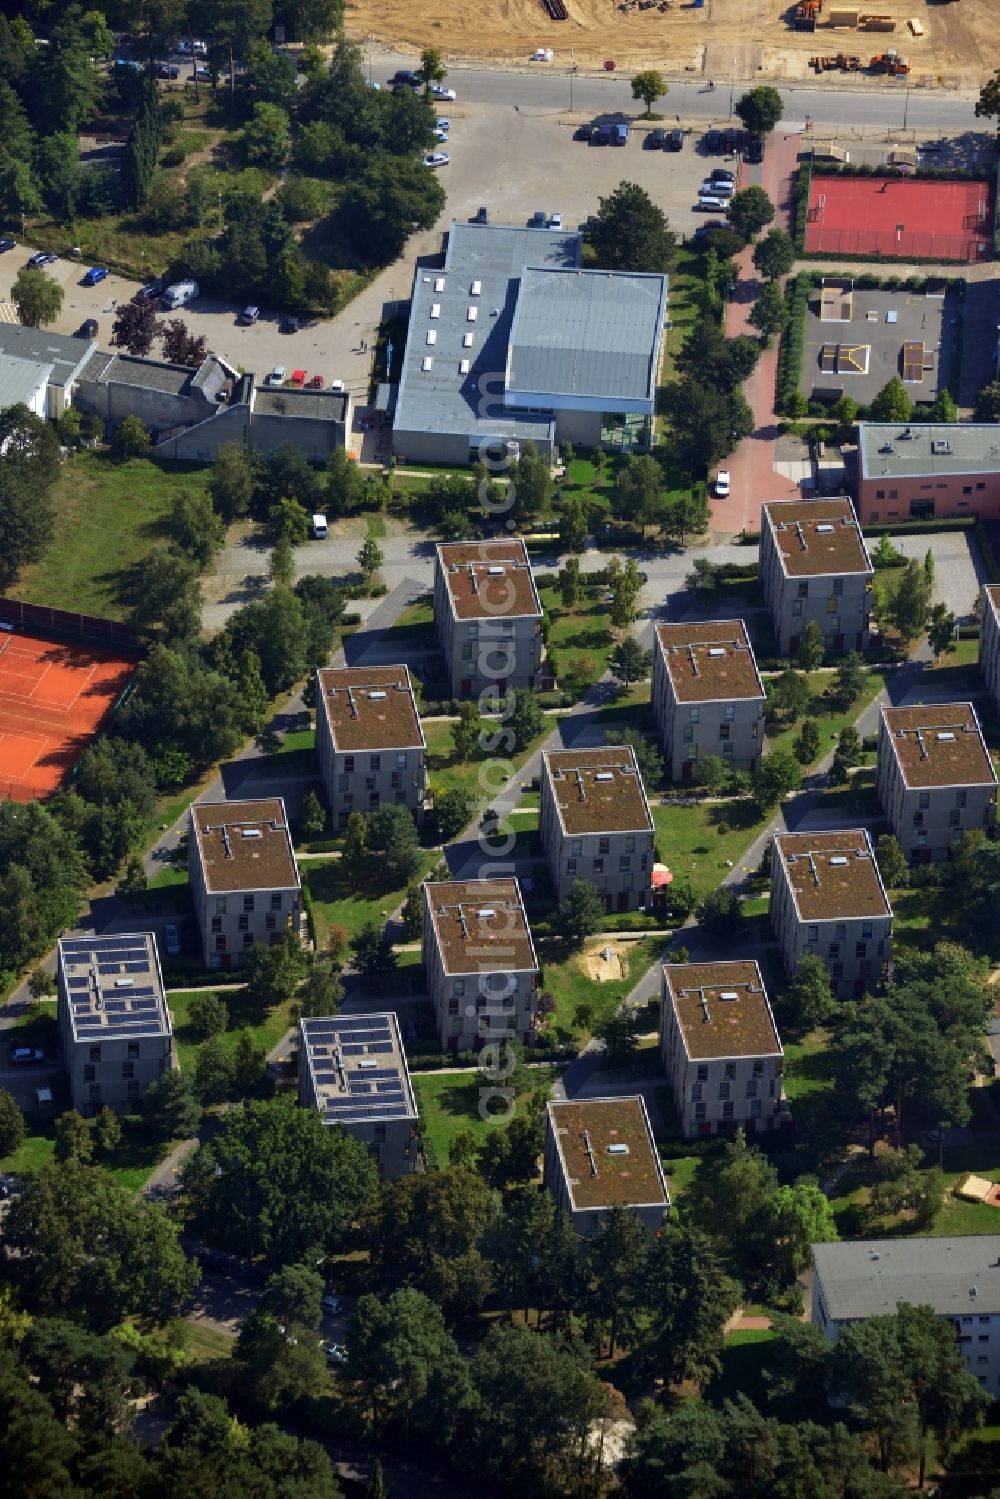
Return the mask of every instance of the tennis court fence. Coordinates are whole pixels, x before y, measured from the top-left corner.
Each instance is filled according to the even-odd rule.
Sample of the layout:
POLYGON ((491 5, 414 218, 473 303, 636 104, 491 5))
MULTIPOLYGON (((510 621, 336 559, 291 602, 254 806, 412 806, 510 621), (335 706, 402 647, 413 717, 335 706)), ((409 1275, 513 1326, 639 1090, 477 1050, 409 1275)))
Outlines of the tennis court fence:
POLYGON ((53 794, 52 789, 44 790, 22 782, 8 782, 0 781, 0 801, 6 801, 24 804, 47 798, 53 794))
POLYGON ((96 616, 23 601, 0 597, 0 628, 12 626, 21 628, 27 631, 38 630, 47 634, 133 650, 142 649, 142 642, 138 633, 129 625, 96 616))

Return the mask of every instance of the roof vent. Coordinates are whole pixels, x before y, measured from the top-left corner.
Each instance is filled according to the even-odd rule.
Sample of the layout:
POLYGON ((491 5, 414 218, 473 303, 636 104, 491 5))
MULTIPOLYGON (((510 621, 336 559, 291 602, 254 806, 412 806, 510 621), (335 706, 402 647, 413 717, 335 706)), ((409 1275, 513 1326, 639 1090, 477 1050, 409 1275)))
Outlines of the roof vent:
POLYGON ((490 565, 487 569, 488 574, 494 576, 502 576, 504 572, 504 568, 499 565, 490 565))
POLYGON ((445 277, 437 277, 434 282, 434 290, 439 293, 444 291, 445 287, 445 277))
POLYGON ((597 781, 608 782, 613 780, 613 772, 609 770, 604 771, 598 771, 595 775, 595 780, 597 781))
POLYGON ((932 439, 931 444, 932 454, 941 455, 946 455, 951 453, 951 442, 947 439, 932 439))
POLYGON ((474 322, 477 320, 478 310, 476 306, 469 306, 467 310, 467 322, 474 322))
POLYGON ((726 653, 724 647, 719 646, 717 647, 710 647, 707 654, 711 657, 723 657, 726 653))
POLYGON ((114 985, 116 989, 125 989, 134 987, 134 978, 117 978, 114 985))
POLYGON ((738 1000, 738 995, 736 991, 721 991, 718 997, 722 1001, 732 1002, 738 1000))
POLYGON ((368 1058, 366 1057, 359 1059, 357 1065, 359 1069, 374 1069, 378 1064, 376 1058, 368 1058))
POLYGON ((840 867, 848 865, 848 858, 844 855, 835 855, 830 857, 829 861, 830 867, 840 867))
POLYGON ((261 828, 242 828, 241 832, 244 839, 253 840, 259 840, 263 837, 261 828))
POLYGON ((432 319, 436 319, 440 317, 441 309, 441 303, 432 303, 430 311, 430 316, 432 319))
POLYGON ((817 534, 831 534, 835 529, 832 523, 819 523, 815 528, 817 534))
POLYGON ((428 330, 426 337, 426 341, 427 345, 432 345, 436 344, 437 338, 437 330, 428 330))
POLYGON ((422 370, 425 372, 430 372, 433 365, 433 360, 431 356, 425 356, 422 361, 422 370))
POLYGON ((381 700, 385 699, 387 695, 386 691, 377 689, 375 690, 371 690, 368 695, 370 700, 381 700))
POLYGON ((459 373, 464 375, 470 373, 470 361, 467 359, 461 359, 459 366, 459 373))
POLYGON ((937 733, 936 737, 939 742, 956 742, 956 736, 953 731, 942 731, 937 733))
POLYGON ((470 291, 470 295, 475 296, 479 296, 481 293, 481 281, 477 279, 472 281, 470 291))
POLYGON ((978 1294, 978 1288, 974 1285, 969 1288, 969 1295, 971 1299, 975 1299, 978 1294))
POLYGON ((463 336, 463 347, 470 348, 473 344, 474 336, 472 332, 466 332, 463 336))
POLYGON ((613 1156, 626 1156, 630 1153, 628 1144, 624 1142, 613 1142, 606 1147, 607 1153, 613 1156))
POLYGON ((495 908, 479 908, 476 913, 477 918, 482 919, 492 919, 496 914, 495 908))
POLYGON ((873 1261, 877 1261, 880 1259, 880 1255, 878 1251, 874 1250, 871 1252, 870 1259, 873 1261))

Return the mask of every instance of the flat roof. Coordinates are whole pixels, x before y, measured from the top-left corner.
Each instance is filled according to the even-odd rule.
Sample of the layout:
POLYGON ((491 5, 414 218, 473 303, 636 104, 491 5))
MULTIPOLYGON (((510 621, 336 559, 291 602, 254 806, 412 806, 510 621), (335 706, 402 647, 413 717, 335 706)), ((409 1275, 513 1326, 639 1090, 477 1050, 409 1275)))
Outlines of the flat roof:
POLYGON ((16 323, 2 322, 0 326, 0 353, 31 362, 52 367, 47 382, 54 387, 64 387, 74 379, 80 367, 95 348, 93 342, 72 336, 58 334, 46 329, 35 329, 16 323))
POLYGON ((823 500, 798 500, 765 502, 762 508, 766 523, 770 525, 786 575, 796 577, 833 574, 872 573, 873 569, 851 501, 846 496, 823 500))
POLYGON ((997 779, 973 705, 967 702, 883 709, 882 715, 886 728, 886 737, 907 786, 916 788, 995 784, 997 779))
POLYGON ((252 411, 255 416, 276 416, 326 421, 342 421, 346 419, 347 408, 350 397, 347 392, 330 390, 314 390, 290 387, 273 388, 254 385, 252 401, 252 411))
POLYGON ((560 1164, 574 1211, 623 1207, 670 1206, 670 1200, 642 1096, 636 1096, 547 1103, 548 1121, 557 1147, 560 1164), (609 1150, 609 1146, 626 1146, 625 1150, 609 1150))
POLYGON ((744 621, 740 619, 658 625, 655 632, 676 700, 680 702, 725 701, 744 699, 765 699, 765 693, 744 621))
POLYGON ((460 619, 511 619, 524 616, 541 617, 542 611, 524 541, 520 537, 493 541, 444 543, 437 546, 437 562, 445 579, 454 615, 460 619))
POLYGON ((40 390, 48 384, 53 368, 51 363, 15 357, 11 355, 0 353, 0 410, 22 403, 30 405, 40 390))
POLYGON ((436 942, 446 974, 475 974, 501 971, 520 972, 534 970, 538 965, 518 881, 515 877, 461 881, 426 882, 425 890, 436 942))
POLYGON ((417 1120, 418 1112, 395 1012, 385 1014, 320 1017, 299 1020, 300 1044, 304 1049, 319 1110, 326 1124, 367 1125, 393 1120, 417 1120))
POLYGON ((1000 1314, 1000 1235, 971 1234, 958 1237, 915 1237, 813 1244, 811 1250, 828 1317, 841 1322, 894 1313, 900 1303, 931 1306, 938 1315, 951 1317, 1000 1314))
POLYGON ((774 843, 793 894, 800 919, 811 922, 846 918, 891 917, 892 913, 875 861, 869 833, 862 829, 776 835, 774 843))
POLYGON ((282 797, 241 801, 201 802, 192 805, 192 822, 207 889, 211 894, 232 891, 299 889, 300 882, 282 797))
POLYGON ((663 969, 665 991, 669 996, 689 1059, 727 1058, 782 1055, 782 1047, 758 965, 753 960, 716 962, 701 964, 664 964, 663 969))
POLYGON ((171 1036, 171 1026, 154 935, 146 933, 60 938, 58 945, 59 966, 67 998, 74 1040, 83 1043, 119 1038, 133 1039, 171 1036))
POLYGON ((889 477, 943 477, 948 475, 986 473, 1000 471, 1000 429, 995 423, 878 423, 860 422, 858 426, 859 467, 862 480, 889 477))
POLYGON ((633 748, 626 745, 603 748, 542 752, 543 775, 547 777, 565 834, 629 831, 652 832, 653 824, 633 748))
POLYGON ((653 402, 658 371, 660 340, 665 316, 668 280, 665 275, 547 267, 526 267, 522 274, 511 330, 506 372, 507 402, 517 404, 518 392, 550 398, 555 408, 569 398, 591 397, 613 402, 653 402))
POLYGON ((318 691, 317 698, 322 704, 334 747, 338 751, 423 748, 425 744, 407 665, 380 667, 321 668, 317 670, 318 691))

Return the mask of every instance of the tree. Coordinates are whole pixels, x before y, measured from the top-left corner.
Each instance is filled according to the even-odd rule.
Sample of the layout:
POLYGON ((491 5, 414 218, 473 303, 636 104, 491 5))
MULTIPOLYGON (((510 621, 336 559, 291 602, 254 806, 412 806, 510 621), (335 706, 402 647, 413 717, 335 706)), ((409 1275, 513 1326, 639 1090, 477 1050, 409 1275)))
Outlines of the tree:
POLYGON ((253 473, 246 453, 242 447, 235 443, 226 443, 219 448, 212 463, 208 486, 215 508, 226 522, 245 516, 248 512, 254 489, 253 473))
POLYGON ((427 47, 421 51, 419 73, 425 85, 442 82, 448 72, 441 51, 434 47, 427 47))
POLYGON ((644 533, 647 524, 655 524, 663 518, 665 505, 663 471, 656 459, 649 455, 630 455, 617 472, 611 496, 612 514, 617 518, 629 520, 639 524, 644 533))
POLYGON ((763 136, 773 131, 783 115, 783 103, 780 95, 774 87, 767 85, 760 85, 744 93, 735 104, 734 111, 745 127, 751 134, 763 136))
POLYGON ((661 73, 654 69, 647 69, 634 74, 631 81, 632 98, 645 104, 645 118, 652 118, 652 106, 657 99, 667 94, 668 88, 661 73))
POLYGON ((811 692, 807 678, 790 664, 785 668, 780 676, 769 684, 768 706, 772 706, 787 717, 790 723, 794 723, 808 707, 811 699, 811 692))
POLYGON ((930 408, 929 415, 929 420, 937 423, 950 424, 957 422, 959 418, 959 410, 955 400, 947 386, 942 386, 930 408))
POLYGON ((975 107, 976 118, 989 118, 1000 115, 1000 70, 982 86, 975 107))
POLYGON ((15 1099, 7 1089, 0 1089, 0 1157, 14 1154, 20 1147, 23 1141, 26 1129, 23 1115, 15 1099))
POLYGON ((858 403, 851 397, 845 394, 839 397, 831 408, 831 413, 840 428, 850 428, 854 423, 858 414, 858 403))
POLYGON ((244 1098, 258 1093, 265 1080, 267 1071, 267 1047, 258 1044, 249 1028, 245 1026, 239 1030, 232 1058, 233 1086, 237 1097, 244 1098))
POLYGON ((344 195, 338 217, 351 243, 364 247, 366 258, 376 264, 389 264, 401 254, 408 238, 416 229, 431 229, 445 207, 445 191, 434 173, 418 160, 398 158, 381 153, 365 164, 344 195))
POLYGON ((699 923, 706 932, 719 933, 731 929, 733 925, 742 918, 742 906, 740 897, 733 887, 726 885, 721 885, 707 895, 697 908, 697 918, 699 923))
POLYGON ((637 1014, 626 1002, 622 1002, 601 1022, 596 1034, 603 1041, 608 1065, 612 1068, 626 1068, 638 1048, 637 1014))
POLYGON ((869 416, 871 421, 892 423, 909 421, 913 414, 913 404, 899 375, 893 375, 873 398, 869 407, 869 416))
MULTIPOLYGON (((582 550, 590 533, 590 506, 585 496, 569 494, 562 499, 558 519, 558 527, 560 546, 565 552, 577 552, 582 550)), ((571 608, 576 601, 577 594, 570 581, 574 576, 579 579, 579 565, 576 558, 570 557, 559 575, 563 605, 571 608), (570 571, 570 563, 576 563, 576 574, 570 571), (567 601, 567 586, 569 586, 571 595, 567 601)))
POLYGON ((360 973, 367 977, 386 972, 395 967, 399 957, 394 951, 391 937, 387 930, 378 926, 375 922, 368 922, 350 941, 354 965, 360 973))
POLYGON ((670 536, 675 539, 680 546, 684 546, 689 535, 702 533, 706 530, 709 518, 708 502, 704 490, 700 490, 679 494, 673 498, 667 509, 666 528, 670 536))
POLYGON ((406 806, 385 804, 366 815, 366 842, 371 870, 385 887, 392 889, 407 885, 417 875, 420 864, 419 838, 412 814, 406 806))
POLYGON ((834 676, 832 696, 838 707, 845 709, 849 707, 859 698, 867 683, 867 673, 861 654, 852 650, 840 659, 834 676))
POLYGON ((193 997, 188 1008, 188 1023, 198 1037, 203 1040, 224 1033, 228 1027, 229 1019, 228 1005, 220 994, 209 991, 202 991, 193 997))
POLYGON ((982 387, 977 396, 974 407, 974 417, 977 422, 993 422, 1000 421, 1000 380, 994 380, 982 387))
POLYGON ((94 1145, 99 1155, 104 1156, 112 1155, 120 1146, 123 1136, 122 1127, 117 1115, 105 1104, 94 1119, 93 1130, 94 1145))
POLYGON ((269 1008, 281 1004, 292 996, 304 977, 308 967, 308 956, 294 931, 287 929, 279 934, 275 942, 266 946, 255 946, 248 955, 244 966, 247 977, 247 987, 252 997, 262 1005, 269 1008))
POLYGON ((670 270, 676 258, 677 246, 676 235, 670 230, 666 217, 644 189, 633 183, 623 181, 609 196, 600 198, 596 220, 590 231, 590 240, 598 266, 603 269, 655 273, 662 273, 670 270))
POLYGON ((609 657, 609 669, 616 680, 626 687, 634 682, 643 680, 648 677, 652 668, 652 652, 643 650, 634 636, 628 635, 615 646, 609 657))
POLYGON ((586 938, 599 930, 604 923, 605 911, 604 903, 595 888, 585 880, 574 880, 569 895, 560 905, 555 918, 555 925, 567 942, 574 946, 582 946, 586 938))
POLYGON ((728 782, 730 773, 729 768, 722 756, 712 754, 697 759, 694 770, 694 779, 696 784, 702 787, 712 795, 720 794, 728 782))
POLYGON ((468 1374, 439 1307, 418 1289, 406 1287, 394 1291, 385 1301, 371 1294, 360 1297, 348 1331, 347 1344, 350 1370, 366 1394, 376 1432, 397 1429, 405 1446, 413 1434, 438 1437, 443 1427, 446 1431, 467 1401, 468 1374), (447 1380, 456 1380, 449 1394, 447 1380))
POLYGON ((823 664, 824 652, 823 638, 816 620, 810 619, 803 630, 796 656, 797 664, 806 672, 815 671, 823 664))
POLYGON ((197 563, 175 546, 153 548, 136 566, 133 575, 133 622, 137 627, 151 632, 155 630, 167 641, 191 640, 200 630, 200 595, 197 563))
POLYGON ((290 120, 287 110, 274 103, 260 102, 254 105, 252 118, 244 128, 242 140, 243 150, 248 163, 272 170, 279 170, 287 159, 291 142, 290 120))
POLYGON ((284 496, 268 509, 268 522, 270 530, 276 541, 284 539, 294 546, 299 545, 308 539, 310 527, 310 513, 299 500, 290 496, 284 496))
POLYGON ((207 343, 205 337, 192 335, 181 318, 175 318, 166 322, 161 331, 161 344, 163 360, 187 367, 196 368, 203 363, 208 354, 207 343))
POLYGON ((443 792, 436 793, 434 799, 434 817, 439 839, 445 843, 449 842, 467 827, 474 811, 474 802, 471 796, 460 787, 453 787, 443 792))
POLYGON ((74 1160, 84 1163, 89 1162, 93 1154, 93 1138, 89 1124, 75 1109, 62 1114, 56 1121, 54 1157, 55 1161, 64 1162, 74 1160))
POLYGON ((773 221, 775 214, 774 206, 762 187, 752 185, 736 191, 730 201, 727 216, 734 229, 748 240, 752 239, 757 233, 773 221))
POLYGON ((927 628, 928 642, 936 658, 955 649, 957 623, 955 615, 942 603, 937 603, 931 608, 927 628))
POLYGON ((293 583, 295 575, 295 562, 294 551, 287 535, 280 535, 272 550, 268 567, 269 575, 273 582, 288 587, 293 583))
POLYGON ((791 236, 784 230, 774 227, 755 245, 753 253, 753 264, 760 274, 768 281, 776 281, 791 271, 795 258, 795 247, 791 236))
POLYGON ((10 295, 22 325, 37 329, 55 321, 62 309, 64 295, 62 287, 42 270, 32 267, 22 267, 18 272, 12 286, 10 295))
POLYGON ((896 837, 889 833, 880 835, 876 845, 875 856, 878 869, 884 885, 890 888, 904 888, 909 882, 909 867, 896 837))
POLYGON ((365 539, 357 555, 357 561, 365 582, 370 582, 384 564, 384 553, 373 537, 369 535, 365 539))
POLYGON ((514 737, 514 748, 516 753, 521 753, 544 732, 544 716, 536 694, 526 688, 515 688, 513 694, 513 707, 509 714, 508 725, 514 737))
POLYGON ((224 541, 224 525, 213 508, 210 496, 203 492, 182 491, 174 495, 171 505, 169 524, 175 544, 202 569, 207 568, 224 541))
POLYGON ((646 788, 657 785, 664 779, 664 761, 659 749, 653 740, 640 730, 630 727, 622 729, 613 729, 605 732, 605 743, 614 746, 630 746, 635 755, 637 765, 646 788))
POLYGON ((511 517, 519 524, 530 520, 546 511, 552 501, 553 485, 550 466, 547 459, 541 457, 533 443, 525 442, 521 447, 519 457, 510 474, 510 484, 508 490, 508 501, 511 517))
POLYGON ((114 320, 111 340, 112 346, 122 348, 134 356, 145 357, 149 355, 153 344, 160 334, 160 324, 156 314, 156 301, 140 293, 119 307, 114 320))
POLYGON ((925 629, 930 607, 931 588, 924 570, 916 559, 910 559, 903 570, 884 607, 886 621, 896 632, 904 646, 909 647, 925 629))
POLYGON ((145 1126, 157 1137, 164 1140, 189 1138, 196 1134, 201 1121, 202 1109, 194 1095, 190 1080, 178 1071, 168 1070, 150 1084, 144 1095, 143 1110, 145 1126))
POLYGON ((481 754, 485 724, 478 703, 470 701, 460 703, 457 720, 451 725, 450 731, 456 757, 465 763, 481 754))
POLYGON ((779 750, 761 758, 753 776, 753 796, 761 815, 771 810, 787 796, 801 786, 801 769, 793 755, 786 751, 779 750))
POLYGON ((327 817, 325 809, 315 790, 310 788, 303 798, 299 808, 298 821, 302 834, 308 838, 322 837, 327 825, 327 817))
POLYGON ((793 745, 793 752, 796 759, 803 766, 808 766, 818 757, 820 749, 820 736, 818 726, 814 720, 806 719, 802 724, 797 737, 793 745))
POLYGON ((752 433, 755 426, 753 414, 739 390, 727 392, 695 379, 685 379, 665 388, 664 409, 672 424, 677 458, 691 474, 703 474, 734 448, 738 442, 752 433))
POLYGON ((298 1015, 303 1018, 326 1017, 338 1014, 343 1001, 345 992, 336 965, 326 962, 315 960, 296 996, 295 1009, 298 1015))
POLYGON ((630 557, 624 565, 619 557, 613 555, 607 564, 606 575, 607 586, 610 596, 608 612, 612 625, 617 629, 626 629, 636 617, 638 600, 642 586, 642 579, 634 559, 630 557))
POLYGON ((758 330, 765 340, 784 331, 789 322, 790 312, 780 285, 775 281, 766 281, 748 316, 749 323, 758 330))
POLYGON ((823 960, 814 954, 806 953, 799 959, 794 976, 783 997, 782 1007, 794 1023, 803 1025, 811 1029, 825 1023, 834 1011, 834 999, 829 973, 823 960))

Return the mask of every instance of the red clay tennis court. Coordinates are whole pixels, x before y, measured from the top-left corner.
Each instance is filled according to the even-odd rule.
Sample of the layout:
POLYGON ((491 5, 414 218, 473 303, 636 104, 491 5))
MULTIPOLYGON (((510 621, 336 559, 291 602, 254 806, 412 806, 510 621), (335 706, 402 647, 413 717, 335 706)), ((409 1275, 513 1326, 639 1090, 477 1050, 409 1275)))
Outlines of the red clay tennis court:
POLYGON ((17 630, 0 633, 0 797, 24 803, 56 792, 129 681, 136 668, 136 657, 84 643, 46 640, 17 630))
POLYGON ((921 258, 973 262, 992 259, 994 216, 994 185, 985 181, 825 176, 812 176, 804 249, 809 254, 864 254, 896 259, 921 258))

